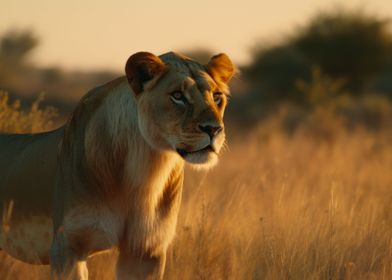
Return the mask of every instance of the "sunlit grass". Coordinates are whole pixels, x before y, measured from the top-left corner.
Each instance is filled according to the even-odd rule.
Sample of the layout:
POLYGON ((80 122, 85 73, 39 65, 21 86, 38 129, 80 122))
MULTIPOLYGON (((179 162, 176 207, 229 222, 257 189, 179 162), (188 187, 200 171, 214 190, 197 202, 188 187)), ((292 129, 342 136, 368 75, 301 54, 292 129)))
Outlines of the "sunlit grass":
POLYGON ((25 109, 22 108, 20 100, 10 101, 9 95, 5 92, 0 91, 0 132, 25 133, 39 132, 49 130, 53 125, 53 120, 57 115, 57 111, 55 108, 48 106, 44 108, 40 107, 44 97, 44 94, 39 95, 37 99, 33 102, 29 108, 25 109))
POLYGON ((178 235, 173 247, 167 275, 170 279, 267 279, 390 279, 392 256, 391 246, 392 226, 391 214, 392 196, 390 189, 392 182, 392 175, 389 170, 392 159, 392 150, 387 136, 358 133, 350 134, 342 133, 332 142, 321 142, 302 134, 289 138, 276 132, 269 140, 261 141, 253 135, 242 144, 236 143, 217 168, 199 185, 195 177, 187 178, 187 196, 189 200, 184 203, 178 235))
MULTIPOLYGON (((392 171, 392 157, 391 134, 387 131, 371 132, 359 129, 347 130, 332 117, 328 121, 334 128, 325 125, 329 137, 321 137, 311 129, 310 121, 295 133, 289 136, 271 122, 265 123, 248 136, 234 137, 217 167, 208 173, 199 173, 187 170, 183 202, 180 214, 176 237, 169 251, 165 279, 392 279, 392 171)), ((0 261, 0 279, 47 279, 49 268, 25 265, 1 254, 0 261)), ((93 258, 89 263, 91 279, 113 279, 114 255, 105 255, 93 258)), ((322 114, 316 113, 315 120, 319 119, 322 114)))

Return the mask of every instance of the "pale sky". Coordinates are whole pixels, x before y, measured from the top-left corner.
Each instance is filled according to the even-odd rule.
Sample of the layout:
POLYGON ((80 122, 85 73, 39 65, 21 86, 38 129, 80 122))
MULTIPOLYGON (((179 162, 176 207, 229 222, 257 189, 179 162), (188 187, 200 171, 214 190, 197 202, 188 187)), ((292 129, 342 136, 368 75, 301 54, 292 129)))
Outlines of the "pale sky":
POLYGON ((58 65, 71 69, 77 68, 84 69, 100 68, 105 69, 122 70, 129 55, 138 51, 148 51, 159 54, 172 50, 178 51, 202 47, 208 48, 215 52, 227 52, 236 63, 243 64, 249 60, 250 49, 258 42, 268 44, 288 34, 298 26, 304 23, 318 11, 330 9, 336 5, 351 8, 363 8, 371 13, 392 18, 392 0, 344 0, 344 6, 337 1, 325 0, 293 0, 289 1, 275 0, 225 0, 196 0, 192 1, 182 0, 113 0, 109 1, 97 0, 0 0, 0 35, 11 28, 21 29, 30 28, 37 34, 41 41, 33 56, 33 60, 39 65, 50 66, 58 65))

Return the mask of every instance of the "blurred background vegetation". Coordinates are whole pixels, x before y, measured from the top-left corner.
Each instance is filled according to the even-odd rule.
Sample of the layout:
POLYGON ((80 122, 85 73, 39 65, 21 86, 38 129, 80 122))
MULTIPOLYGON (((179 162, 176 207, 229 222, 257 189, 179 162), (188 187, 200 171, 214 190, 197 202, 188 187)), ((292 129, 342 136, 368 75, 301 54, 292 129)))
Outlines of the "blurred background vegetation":
MULTIPOLYGON (((373 131, 391 123, 392 77, 392 33, 390 20, 361 11, 336 9, 331 11, 317 13, 305 24, 286 36, 278 42, 266 44, 262 41, 257 42, 252 51, 252 62, 246 65, 240 65, 241 74, 232 83, 232 101, 228 109, 227 116, 230 124, 240 124, 241 129, 253 128, 274 115, 280 115, 280 125, 289 133, 294 133, 300 123, 312 123, 316 113, 334 115, 349 129, 361 125, 373 131)), ((46 97, 43 103, 52 105, 58 109, 60 118, 67 116, 82 95, 92 88, 122 74, 103 70, 89 72, 64 70, 60 67, 41 68, 31 63, 30 58, 35 48, 39 48, 40 41, 33 30, 11 30, 0 36, 0 89, 8 93, 11 101, 18 97, 28 104, 44 91, 46 97)), ((183 52, 195 59, 206 62, 212 54, 208 49, 200 48, 183 52)), ((323 129, 317 125, 317 130, 323 129)))

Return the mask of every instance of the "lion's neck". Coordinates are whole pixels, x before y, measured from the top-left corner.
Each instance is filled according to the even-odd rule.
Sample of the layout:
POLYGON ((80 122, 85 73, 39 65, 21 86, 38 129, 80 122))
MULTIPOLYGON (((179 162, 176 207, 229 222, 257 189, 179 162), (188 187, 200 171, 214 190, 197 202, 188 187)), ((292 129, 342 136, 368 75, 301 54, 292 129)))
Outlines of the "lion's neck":
POLYGON ((97 111, 88 128, 86 144, 87 153, 91 158, 87 160, 92 164, 95 162, 106 162, 108 166, 96 166, 94 167, 101 176, 108 175, 103 180, 110 180, 116 184, 121 184, 132 190, 142 189, 150 194, 160 192, 167 181, 174 168, 182 167, 182 160, 175 152, 167 151, 158 151, 152 148, 145 140, 140 131, 138 123, 136 101, 125 79, 123 79, 114 84, 113 88, 109 89, 110 93, 105 97, 102 105, 97 111), (96 160, 98 156, 103 160, 96 160), (98 130, 99 135, 95 135, 98 130))

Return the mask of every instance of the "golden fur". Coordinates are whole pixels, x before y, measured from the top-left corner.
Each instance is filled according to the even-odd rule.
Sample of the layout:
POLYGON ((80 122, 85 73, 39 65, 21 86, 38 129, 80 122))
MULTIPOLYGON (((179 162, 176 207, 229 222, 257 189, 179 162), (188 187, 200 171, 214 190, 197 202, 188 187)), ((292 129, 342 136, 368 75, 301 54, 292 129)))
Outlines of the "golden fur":
POLYGON ((83 97, 66 125, 52 132, 32 135, 0 135, 0 201, 3 206, 2 210, 3 224, 0 231, 0 247, 16 258, 31 263, 46 263, 50 260, 54 279, 87 279, 86 258, 95 253, 117 247, 119 251, 117 270, 117 279, 159 279, 163 275, 166 250, 174 236, 182 189, 184 160, 195 166, 207 168, 216 163, 219 152, 224 142, 223 114, 227 101, 228 88, 227 84, 234 72, 234 68, 228 57, 223 54, 213 57, 209 64, 205 66, 175 53, 168 53, 159 57, 149 53, 141 52, 130 57, 126 66, 126 76, 92 90, 83 97))

